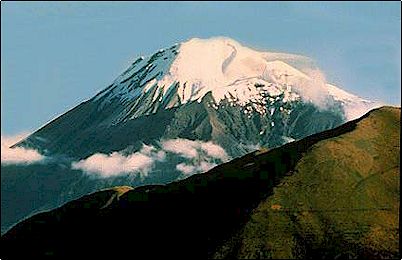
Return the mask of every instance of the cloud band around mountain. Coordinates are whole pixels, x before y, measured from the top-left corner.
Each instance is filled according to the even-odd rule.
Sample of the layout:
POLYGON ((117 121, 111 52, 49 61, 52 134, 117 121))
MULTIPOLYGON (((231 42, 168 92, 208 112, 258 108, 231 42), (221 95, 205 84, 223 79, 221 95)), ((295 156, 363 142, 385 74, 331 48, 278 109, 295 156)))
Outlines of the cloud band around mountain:
POLYGON ((178 156, 184 161, 177 164, 175 169, 183 174, 188 175, 204 172, 214 167, 219 163, 228 161, 230 158, 222 147, 211 142, 196 141, 185 139, 171 139, 161 141, 158 147, 144 144, 140 150, 131 154, 125 155, 121 152, 114 152, 110 154, 96 153, 87 158, 71 164, 71 168, 81 170, 90 174, 101 178, 116 177, 124 174, 137 173, 144 177, 151 171, 157 162, 164 162, 168 156, 178 156))
POLYGON ((28 134, 22 133, 24 134, 19 134, 12 136, 5 136, 1 135, 1 165, 18 164, 29 164, 41 161, 46 157, 42 155, 37 151, 33 149, 27 149, 22 147, 10 148, 10 147, 26 137, 28 134))

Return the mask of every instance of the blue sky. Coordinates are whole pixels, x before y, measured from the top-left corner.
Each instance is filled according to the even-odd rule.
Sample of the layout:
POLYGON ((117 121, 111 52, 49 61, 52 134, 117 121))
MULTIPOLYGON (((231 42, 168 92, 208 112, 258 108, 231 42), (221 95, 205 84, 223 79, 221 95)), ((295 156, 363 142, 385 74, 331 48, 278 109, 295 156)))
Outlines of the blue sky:
POLYGON ((366 98, 401 106, 400 88, 401 82, 401 15, 399 2, 223 2, 64 2, 1 2, 1 134, 15 134, 20 132, 33 131, 51 119, 90 97, 113 81, 137 56, 150 54, 159 49, 195 37, 206 38, 214 36, 230 37, 246 45, 260 49, 301 54, 312 57, 326 74, 329 82, 337 84, 348 91, 366 98))

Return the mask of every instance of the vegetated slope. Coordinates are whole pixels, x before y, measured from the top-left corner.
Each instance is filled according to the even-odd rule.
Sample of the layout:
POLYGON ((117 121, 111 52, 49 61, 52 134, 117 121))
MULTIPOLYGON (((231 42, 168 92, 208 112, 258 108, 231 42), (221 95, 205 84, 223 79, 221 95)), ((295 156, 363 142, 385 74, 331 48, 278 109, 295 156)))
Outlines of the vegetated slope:
POLYGON ((373 112, 359 123, 354 131, 316 143, 299 161, 290 176, 286 176, 274 190, 273 194, 261 203, 253 212, 248 223, 238 234, 236 240, 226 244, 216 256, 235 256, 239 258, 294 258, 299 257, 310 258, 317 255, 325 257, 348 258, 364 257, 381 258, 399 258, 399 247, 400 165, 400 109, 392 108, 383 108, 373 112))
POLYGON ((146 186, 127 191, 120 196, 109 190, 85 196, 47 213, 41 213, 16 225, 2 237, 2 258, 25 255, 41 256, 45 255, 64 256, 121 256, 144 257, 160 256, 199 257, 232 257, 243 258, 254 257, 273 258, 284 257, 297 258, 320 257, 335 258, 341 256, 360 257, 398 257, 399 225, 398 221, 399 203, 400 108, 383 107, 372 111, 360 119, 349 122, 337 128, 320 133, 266 152, 253 153, 219 166, 204 174, 195 175, 185 180, 167 185, 146 186))

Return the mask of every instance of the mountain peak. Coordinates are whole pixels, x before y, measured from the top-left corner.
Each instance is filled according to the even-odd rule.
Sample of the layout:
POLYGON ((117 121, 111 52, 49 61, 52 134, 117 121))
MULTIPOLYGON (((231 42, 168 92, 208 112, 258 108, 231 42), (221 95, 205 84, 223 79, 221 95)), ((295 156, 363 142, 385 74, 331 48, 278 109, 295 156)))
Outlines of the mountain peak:
MULTIPOLYGON (((311 59, 300 55, 259 51, 244 46, 232 39, 225 37, 214 37, 208 39, 192 38, 184 42, 165 49, 161 49, 151 56, 138 58, 124 73, 117 78, 111 86, 97 95, 94 100, 104 99, 108 104, 112 98, 120 98, 121 102, 134 101, 141 99, 146 100, 142 108, 136 107, 139 112, 134 112, 133 118, 143 115, 141 111, 154 112, 160 108, 170 108, 194 101, 200 102, 207 93, 211 92, 215 102, 219 103, 223 100, 228 100, 242 106, 251 103, 258 103, 258 106, 267 104, 266 96, 275 97, 283 94, 285 102, 301 99, 322 107, 328 98, 347 103, 365 103, 363 111, 366 112, 366 103, 370 106, 370 102, 350 94, 346 100, 337 87, 326 83, 322 73, 315 67, 311 59), (149 98, 144 97, 151 94, 149 98)), ((255 111, 265 113, 268 109, 258 109, 255 111)), ((346 112, 346 117, 353 120, 346 112)), ((354 118, 356 113, 352 113, 354 118)))
POLYGON ((203 44, 207 45, 216 44, 225 44, 229 43, 233 45, 241 45, 237 41, 231 38, 223 36, 214 36, 216 37, 204 38, 194 37, 187 40, 181 43, 182 44, 203 44))
MULTIPOLYGON (((305 74, 288 64, 276 54, 268 52, 260 52, 244 46, 232 39, 224 37, 215 37, 207 39, 193 38, 181 44, 178 56, 172 65, 171 72, 172 76, 175 76, 178 81, 189 81, 198 85, 203 85, 211 90, 217 88, 228 86, 237 80, 247 78, 264 78, 269 71, 276 73, 278 77, 282 74, 291 73, 298 77, 307 78, 305 74)), ((293 55, 294 61, 302 56, 293 55)), ((281 54, 289 60, 291 55, 281 54)), ((284 77, 281 82, 285 83, 284 77)))

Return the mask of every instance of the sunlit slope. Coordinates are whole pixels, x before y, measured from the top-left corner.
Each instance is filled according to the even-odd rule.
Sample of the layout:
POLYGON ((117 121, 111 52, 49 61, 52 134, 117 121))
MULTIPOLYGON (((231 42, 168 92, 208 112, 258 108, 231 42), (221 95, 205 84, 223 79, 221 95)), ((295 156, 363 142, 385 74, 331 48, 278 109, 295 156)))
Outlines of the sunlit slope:
POLYGON ((297 164, 291 176, 285 177, 279 185, 274 189, 274 193, 261 203, 253 212, 249 221, 239 235, 235 248, 229 249, 231 245, 227 244, 216 257, 231 253, 240 258, 303 258, 318 255, 333 257, 377 256, 386 258, 399 256, 399 252, 400 158, 400 109, 386 107, 371 112, 369 116, 357 123, 356 129, 348 133, 322 141, 312 146, 297 164))
POLYGON ((206 173, 192 176, 184 180, 165 185, 145 186, 133 189, 125 187, 90 194, 50 212, 38 214, 16 225, 2 237, 2 258, 21 256, 87 256, 93 258, 101 256, 146 258, 155 257, 218 258, 356 258, 399 258, 399 220, 400 108, 384 107, 372 111, 361 118, 338 127, 271 150, 252 153, 217 167, 206 173))

